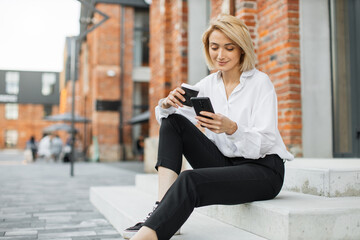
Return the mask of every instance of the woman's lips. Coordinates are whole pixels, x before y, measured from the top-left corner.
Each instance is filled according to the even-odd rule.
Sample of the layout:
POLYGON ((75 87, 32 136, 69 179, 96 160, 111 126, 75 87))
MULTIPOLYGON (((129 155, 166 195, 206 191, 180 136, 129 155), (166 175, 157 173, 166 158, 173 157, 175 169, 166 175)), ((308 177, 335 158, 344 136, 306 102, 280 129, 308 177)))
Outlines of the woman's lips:
POLYGON ((218 61, 218 64, 221 66, 225 65, 227 62, 222 62, 218 61))

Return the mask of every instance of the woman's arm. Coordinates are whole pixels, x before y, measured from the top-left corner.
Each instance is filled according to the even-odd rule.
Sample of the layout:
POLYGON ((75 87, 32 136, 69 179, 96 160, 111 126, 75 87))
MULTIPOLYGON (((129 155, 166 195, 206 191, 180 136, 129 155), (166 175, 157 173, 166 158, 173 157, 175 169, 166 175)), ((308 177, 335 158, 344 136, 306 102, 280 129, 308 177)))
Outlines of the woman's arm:
MULTIPOLYGON (((170 115, 176 113, 184 116, 189 119, 189 120, 195 124, 196 122, 195 117, 195 113, 194 109, 183 105, 181 101, 185 101, 183 94, 185 94, 185 92, 182 88, 178 87, 171 91, 167 97, 160 100, 158 106, 156 106, 155 111, 156 118, 159 124, 161 124, 161 120, 162 118, 166 118, 170 115)), ((200 87, 200 82, 199 83, 194 86, 200 87)), ((201 91, 200 89, 199 96, 201 96, 201 91)))
POLYGON ((198 123, 207 128, 211 131, 218 134, 225 133, 226 135, 226 143, 222 143, 230 147, 235 155, 255 159, 267 153, 275 144, 277 127, 277 97, 274 89, 273 89, 261 98, 260 102, 255 105, 252 113, 250 122, 248 126, 244 126, 240 122, 236 122, 223 115, 206 112, 202 112, 201 114, 212 118, 214 119, 208 119, 203 117, 197 116, 198 123))
POLYGON ((227 135, 227 137, 231 142, 234 147, 234 151, 238 154, 247 158, 258 158, 268 153, 270 149, 274 146, 276 141, 277 123, 277 97, 274 89, 266 95, 259 104, 255 107, 251 117, 251 124, 248 126, 244 126, 238 123, 238 129, 231 135, 227 135))

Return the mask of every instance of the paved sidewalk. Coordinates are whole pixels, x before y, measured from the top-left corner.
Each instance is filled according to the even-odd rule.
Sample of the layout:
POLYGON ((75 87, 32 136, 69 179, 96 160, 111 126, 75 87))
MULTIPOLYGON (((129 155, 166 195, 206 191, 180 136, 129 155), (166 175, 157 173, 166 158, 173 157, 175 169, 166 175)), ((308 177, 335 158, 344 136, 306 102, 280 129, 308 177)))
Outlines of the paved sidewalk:
POLYGON ((30 164, 23 164, 23 153, 15 151, 0 151, 0 240, 7 239, 26 240, 30 239, 93 240, 99 240, 122 239, 118 233, 89 201, 89 186, 107 186, 134 185, 136 173, 142 172, 142 164, 137 162, 114 163, 110 164, 100 163, 76 163, 74 169, 74 177, 70 178, 70 164, 37 162, 30 164))

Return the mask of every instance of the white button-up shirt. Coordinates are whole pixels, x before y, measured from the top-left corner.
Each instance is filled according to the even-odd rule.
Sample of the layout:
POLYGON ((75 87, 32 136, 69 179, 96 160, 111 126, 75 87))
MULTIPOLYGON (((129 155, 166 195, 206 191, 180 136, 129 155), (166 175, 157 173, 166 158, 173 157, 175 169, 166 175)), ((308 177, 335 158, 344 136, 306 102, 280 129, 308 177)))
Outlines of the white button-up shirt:
MULTIPOLYGON (((253 159, 258 159, 270 154, 276 154, 285 160, 291 160, 295 157, 288 152, 279 132, 277 124, 278 111, 277 110, 277 96, 273 84, 267 75, 254 68, 254 69, 241 73, 240 82, 227 99, 225 88, 220 71, 209 75, 196 84, 195 86, 199 88, 199 97, 209 97, 212 103, 215 113, 219 113, 226 116, 237 124, 238 129, 231 135, 224 133, 217 134, 206 128, 205 133, 208 138, 213 141, 220 151, 227 157, 241 157, 253 159)), ((162 99, 159 104, 155 109, 156 120, 161 124, 161 119, 166 118, 171 114, 181 114, 195 124, 198 122, 195 118, 196 114, 193 108, 185 106, 177 108, 171 107, 165 110, 161 106, 162 99)))

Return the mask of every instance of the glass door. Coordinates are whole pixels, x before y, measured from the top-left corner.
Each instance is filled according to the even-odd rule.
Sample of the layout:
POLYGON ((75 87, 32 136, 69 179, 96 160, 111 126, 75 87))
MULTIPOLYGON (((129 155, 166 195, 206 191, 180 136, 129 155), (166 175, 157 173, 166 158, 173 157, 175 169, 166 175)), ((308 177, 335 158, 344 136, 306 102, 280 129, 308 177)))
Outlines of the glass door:
POLYGON ((330 0, 331 34, 332 70, 333 106, 333 145, 334 157, 360 157, 360 77, 360 69, 359 65, 360 55, 360 46, 356 43, 360 42, 360 1, 354 0, 330 0))

